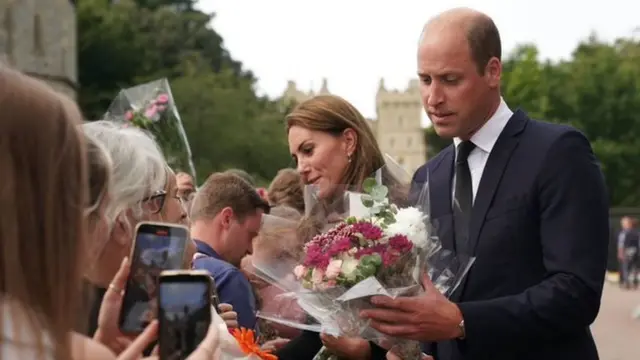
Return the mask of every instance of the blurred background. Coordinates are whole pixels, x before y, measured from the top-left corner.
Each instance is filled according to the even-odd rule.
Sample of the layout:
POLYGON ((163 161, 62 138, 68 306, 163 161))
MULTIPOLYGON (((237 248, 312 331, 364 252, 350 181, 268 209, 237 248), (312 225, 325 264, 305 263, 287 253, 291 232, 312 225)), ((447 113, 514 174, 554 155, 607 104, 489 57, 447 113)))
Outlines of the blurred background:
POLYGON ((352 102, 368 117, 382 147, 410 172, 450 143, 434 134, 422 109, 417 86, 415 62, 418 37, 425 20, 443 10, 457 6, 469 6, 487 13, 496 21, 503 40, 503 94, 510 107, 523 109, 535 118, 572 125, 582 130, 590 139, 604 170, 611 198, 612 233, 609 272, 601 314, 593 328, 603 360, 637 360, 640 355, 640 321, 634 319, 640 299, 640 292, 618 288, 616 245, 621 216, 640 216, 640 18, 640 4, 624 0, 601 2, 533 0, 495 1, 491 0, 427 2, 419 0, 375 1, 220 0, 0 0, 0 55, 3 61, 47 82, 78 100, 87 120, 100 119, 119 90, 162 77, 168 78, 189 142, 200 183, 212 172, 229 168, 250 169, 259 184, 266 185, 279 169, 292 165, 287 149, 283 115, 297 102, 319 93, 334 93, 352 102))

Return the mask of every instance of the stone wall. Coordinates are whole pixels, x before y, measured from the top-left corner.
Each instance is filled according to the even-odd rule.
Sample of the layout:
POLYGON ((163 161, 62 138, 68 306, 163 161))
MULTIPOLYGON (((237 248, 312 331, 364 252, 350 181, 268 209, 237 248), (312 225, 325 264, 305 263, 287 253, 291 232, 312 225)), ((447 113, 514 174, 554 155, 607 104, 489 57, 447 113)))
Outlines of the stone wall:
POLYGON ((30 75, 41 79, 49 83, 57 90, 75 98, 77 87, 77 41, 75 7, 72 1, 68 0, 0 0, 0 57, 6 63, 30 75))

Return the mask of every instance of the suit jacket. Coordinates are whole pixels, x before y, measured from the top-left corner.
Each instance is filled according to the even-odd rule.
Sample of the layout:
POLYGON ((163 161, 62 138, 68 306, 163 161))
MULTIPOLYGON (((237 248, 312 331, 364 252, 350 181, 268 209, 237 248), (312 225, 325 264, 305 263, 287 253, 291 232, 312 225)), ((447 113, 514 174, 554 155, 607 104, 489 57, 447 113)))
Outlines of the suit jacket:
MULTIPOLYGON (((438 360, 487 359, 495 360, 558 359, 597 360, 598 354, 589 326, 598 315, 606 266, 609 233, 608 200, 604 179, 589 142, 583 134, 571 127, 532 120, 521 110, 512 115, 491 151, 481 179, 472 210, 469 233, 472 255, 477 258, 466 278, 452 296, 462 312, 466 329, 466 339, 427 344, 425 350, 438 360)), ((432 217, 436 222, 444 247, 453 249, 452 186, 455 152, 452 144, 414 173, 413 191, 417 193, 428 178, 432 217)))

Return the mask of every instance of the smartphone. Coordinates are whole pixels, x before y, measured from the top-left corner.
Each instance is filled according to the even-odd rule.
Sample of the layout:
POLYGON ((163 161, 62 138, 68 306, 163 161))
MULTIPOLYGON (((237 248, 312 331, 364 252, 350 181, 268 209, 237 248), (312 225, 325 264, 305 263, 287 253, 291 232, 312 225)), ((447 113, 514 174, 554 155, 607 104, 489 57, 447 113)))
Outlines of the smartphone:
POLYGON ((157 318, 157 289, 160 273, 165 270, 177 270, 183 268, 186 245, 190 241, 188 229, 184 226, 172 224, 145 222, 141 222, 136 227, 131 255, 131 264, 130 273, 127 282, 119 321, 120 329, 124 334, 133 335, 141 333, 150 322, 157 318))
POLYGON ((163 271, 160 277, 158 302, 159 314, 159 350, 160 360, 182 360, 187 358, 198 346, 206 336, 211 322, 211 308, 215 292, 215 286, 209 273, 201 270, 182 270, 180 271, 163 271))

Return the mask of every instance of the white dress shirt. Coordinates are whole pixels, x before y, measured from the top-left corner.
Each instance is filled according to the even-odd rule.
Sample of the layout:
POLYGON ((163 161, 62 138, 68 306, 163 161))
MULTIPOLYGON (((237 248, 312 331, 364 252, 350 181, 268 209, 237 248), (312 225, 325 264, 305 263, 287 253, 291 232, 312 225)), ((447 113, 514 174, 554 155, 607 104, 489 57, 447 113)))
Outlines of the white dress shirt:
MULTIPOLYGON (((495 113, 489 119, 470 139, 476 146, 471 152, 468 157, 468 163, 471 175, 473 196, 473 200, 475 200, 484 169, 490 154, 497 140, 513 113, 505 102, 503 98, 501 98, 500 104, 495 113)), ((454 138, 453 140, 456 147, 456 158, 457 156, 457 146, 463 141, 459 138, 454 138)), ((452 191, 455 191, 455 173, 453 182, 452 191)), ((451 198, 455 199, 455 195, 451 198)))

